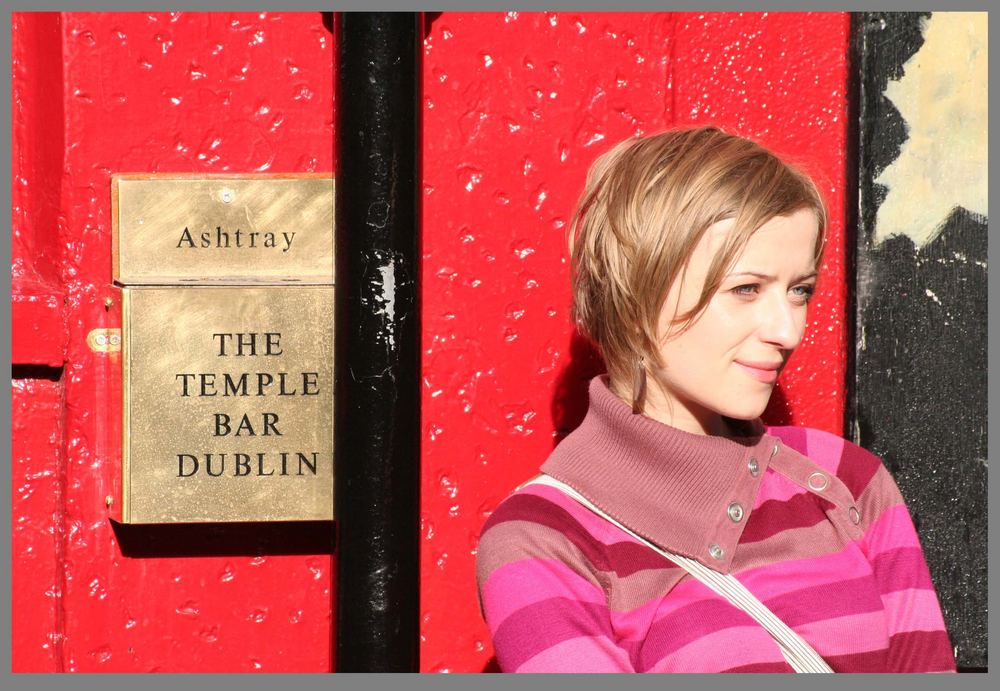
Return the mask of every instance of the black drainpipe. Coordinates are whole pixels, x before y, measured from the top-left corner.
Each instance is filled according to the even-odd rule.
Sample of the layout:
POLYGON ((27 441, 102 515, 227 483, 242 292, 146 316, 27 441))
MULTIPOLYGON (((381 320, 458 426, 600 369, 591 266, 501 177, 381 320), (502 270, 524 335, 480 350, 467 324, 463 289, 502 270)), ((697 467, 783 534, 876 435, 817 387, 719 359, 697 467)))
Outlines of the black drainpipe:
POLYGON ((337 567, 336 668, 338 672, 414 672, 419 670, 419 474, 420 450, 419 190, 421 25, 420 13, 339 13, 337 17, 336 152, 335 425, 335 515, 337 535, 337 567))

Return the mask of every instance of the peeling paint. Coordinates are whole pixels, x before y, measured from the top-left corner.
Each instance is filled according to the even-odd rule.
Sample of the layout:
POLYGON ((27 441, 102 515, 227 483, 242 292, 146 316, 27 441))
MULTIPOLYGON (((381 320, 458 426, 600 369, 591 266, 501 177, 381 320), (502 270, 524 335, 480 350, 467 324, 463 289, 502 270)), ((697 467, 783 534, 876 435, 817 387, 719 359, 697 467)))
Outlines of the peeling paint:
POLYGON ((875 181, 888 186, 888 194, 878 211, 874 240, 877 244, 893 234, 908 235, 919 248, 934 239, 955 207, 961 207, 981 216, 987 216, 987 182, 988 104, 983 95, 987 93, 987 14, 983 12, 935 12, 923 24, 924 44, 905 64, 902 78, 888 83, 885 94, 894 104, 907 124, 907 137, 896 160, 877 177, 875 181))

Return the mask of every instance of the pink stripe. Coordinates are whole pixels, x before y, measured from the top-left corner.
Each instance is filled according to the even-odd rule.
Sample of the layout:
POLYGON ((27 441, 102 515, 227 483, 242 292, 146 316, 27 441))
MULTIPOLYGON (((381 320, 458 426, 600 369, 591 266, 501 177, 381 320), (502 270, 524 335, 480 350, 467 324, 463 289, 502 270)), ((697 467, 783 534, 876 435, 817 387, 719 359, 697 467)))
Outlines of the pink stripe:
POLYGON ((681 608, 689 606, 700 601, 721 598, 702 583, 692 577, 687 577, 670 591, 668 598, 662 599, 657 603, 658 607, 653 624, 671 615, 681 608))
POLYGON ((634 672, 626 652, 612 643, 608 638, 603 637, 578 637, 563 641, 544 650, 521 664, 515 671, 519 673, 567 672, 576 673, 588 672, 592 673, 607 672, 634 672))
POLYGON ((771 637, 763 628, 755 624, 751 626, 740 626, 728 628, 704 635, 661 659, 650 668, 643 671, 656 672, 695 673, 710 673, 750 664, 774 662, 779 664, 784 662, 783 656, 771 637))
POLYGON ((807 457, 833 474, 837 472, 843 453, 845 442, 843 438, 823 430, 812 428, 806 428, 807 457))
POLYGON ((917 589, 909 589, 891 593, 882 597, 888 616, 888 636, 899 633, 913 631, 934 631, 946 629, 945 627, 937 597, 933 590, 917 589))
POLYGON ((571 598, 581 602, 606 606, 605 593, 560 561, 549 559, 523 559, 500 566, 491 574, 483 588, 482 598, 491 629, 496 630, 510 614, 535 603, 554 598, 571 598))
POLYGON ((902 547, 919 546, 919 539, 905 505, 898 504, 883 511, 876 521, 870 527, 865 536, 868 557, 873 563, 882 552, 902 547))
POLYGON ((793 627, 795 631, 807 641, 824 657, 847 654, 853 654, 886 649, 889 643, 884 612, 878 611, 856 614, 807 623, 793 627))
POLYGON ((855 577, 871 575, 871 567, 855 544, 849 544, 842 551, 808 559, 790 560, 736 573, 735 577, 760 599, 765 600, 780 596, 797 590, 834 583, 855 577))

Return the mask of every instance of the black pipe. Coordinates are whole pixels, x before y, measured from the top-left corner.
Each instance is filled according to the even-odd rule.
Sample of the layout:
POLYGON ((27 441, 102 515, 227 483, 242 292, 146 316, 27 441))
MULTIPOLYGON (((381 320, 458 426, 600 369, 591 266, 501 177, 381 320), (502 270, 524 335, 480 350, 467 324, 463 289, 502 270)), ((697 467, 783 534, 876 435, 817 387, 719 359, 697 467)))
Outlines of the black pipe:
POLYGON ((419 13, 341 13, 337 16, 336 153, 335 422, 335 512, 338 552, 337 582, 336 667, 339 672, 402 672, 419 671, 419 509, 420 411, 419 230, 420 192, 419 187, 421 18, 419 13))

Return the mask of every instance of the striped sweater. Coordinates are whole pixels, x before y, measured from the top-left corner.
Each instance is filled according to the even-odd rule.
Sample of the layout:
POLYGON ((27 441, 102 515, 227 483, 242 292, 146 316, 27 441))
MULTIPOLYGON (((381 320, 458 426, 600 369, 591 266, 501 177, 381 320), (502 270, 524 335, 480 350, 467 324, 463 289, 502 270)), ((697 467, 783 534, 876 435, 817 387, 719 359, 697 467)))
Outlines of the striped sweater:
MULTIPOLYGON (((756 436, 729 438, 691 434, 640 415, 611 393, 603 376, 590 382, 590 405, 584 422, 555 449, 541 470, 573 487, 610 516, 653 543, 735 577, 810 644, 836 672, 955 671, 954 657, 916 531, 897 487, 877 456, 832 434, 804 427, 768 427, 756 436)), ((510 672, 792 672, 770 635, 745 614, 674 564, 553 487, 529 484, 504 499, 486 522, 477 549, 479 597, 501 669, 510 672)))

